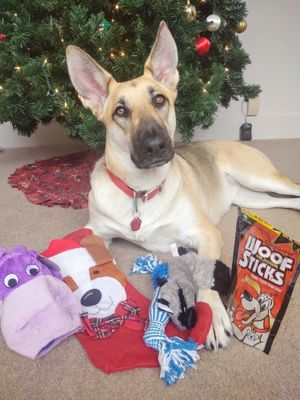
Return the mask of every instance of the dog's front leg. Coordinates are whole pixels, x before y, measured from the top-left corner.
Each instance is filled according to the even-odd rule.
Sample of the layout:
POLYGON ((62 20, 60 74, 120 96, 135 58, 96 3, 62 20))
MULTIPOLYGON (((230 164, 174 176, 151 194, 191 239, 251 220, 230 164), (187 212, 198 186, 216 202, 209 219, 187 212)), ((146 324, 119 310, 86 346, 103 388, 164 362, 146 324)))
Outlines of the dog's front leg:
POLYGON ((205 290, 199 290, 197 297, 197 301, 205 302, 211 307, 212 311, 212 324, 206 340, 205 347, 211 350, 216 350, 221 348, 225 348, 230 342, 230 336, 232 336, 232 327, 229 316, 222 302, 218 292, 216 290, 209 289, 205 290))
POLYGON ((223 243, 221 235, 218 229, 208 220, 201 226, 198 239, 198 256, 205 256, 214 259, 220 259, 223 243))
MULTIPOLYGON (((219 294, 216 290, 209 289, 207 290, 201 290, 198 292, 197 301, 202 301, 207 303, 212 309, 212 324, 206 340, 205 347, 212 350, 216 350, 220 348, 224 348, 229 344, 232 333, 232 327, 229 316, 223 304, 219 294)), ((205 229, 201 231, 199 237, 198 254, 204 256, 217 260, 220 259, 223 241, 222 240, 220 232, 208 220, 208 223, 204 225, 205 229)))

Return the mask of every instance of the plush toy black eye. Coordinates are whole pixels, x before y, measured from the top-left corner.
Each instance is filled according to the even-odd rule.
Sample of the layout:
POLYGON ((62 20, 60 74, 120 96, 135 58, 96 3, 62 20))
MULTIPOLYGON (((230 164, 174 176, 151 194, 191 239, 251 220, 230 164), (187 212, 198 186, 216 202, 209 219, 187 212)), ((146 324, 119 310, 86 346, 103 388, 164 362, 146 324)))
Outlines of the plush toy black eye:
POLYGON ((179 314, 178 319, 181 323, 182 326, 187 329, 192 329, 195 325, 197 321, 197 315, 195 307, 189 307, 189 308, 179 314))
POLYGON ((39 267, 37 265, 33 264, 29 264, 28 266, 27 264, 26 270, 25 270, 28 275, 33 276, 37 275, 39 272, 39 267))
POLYGON ((161 298, 160 297, 157 301, 158 308, 167 312, 171 314, 173 314, 173 312, 170 308, 169 305, 170 305, 168 301, 165 299, 161 298))
POLYGON ((188 250, 184 247, 180 246, 179 248, 178 246, 178 254, 181 255, 179 256, 184 255, 188 253, 188 250))
POLYGON ((4 281, 4 285, 9 288, 11 288, 17 285, 19 279, 18 279, 17 275, 13 274, 7 274, 9 275, 5 276, 4 281))

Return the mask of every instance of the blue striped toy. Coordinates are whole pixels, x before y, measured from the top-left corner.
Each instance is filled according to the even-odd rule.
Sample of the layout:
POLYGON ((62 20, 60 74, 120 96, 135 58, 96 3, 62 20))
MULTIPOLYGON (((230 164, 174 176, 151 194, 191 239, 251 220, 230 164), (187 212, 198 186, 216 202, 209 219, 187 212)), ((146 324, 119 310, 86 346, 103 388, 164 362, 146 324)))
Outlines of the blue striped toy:
POLYGON ((199 345, 192 339, 185 341, 178 337, 168 338, 165 333, 165 329, 170 319, 169 312, 159 308, 157 302, 160 292, 160 285, 167 281, 168 277, 168 265, 159 262, 156 257, 157 256, 149 255, 145 257, 138 257, 134 265, 132 273, 136 274, 143 273, 152 273, 152 284, 156 290, 149 309, 149 317, 148 326, 144 335, 144 341, 147 346, 155 349, 158 353, 158 360, 161 367, 160 377, 163 378, 166 385, 171 385, 176 383, 180 379, 184 377, 185 370, 190 367, 195 368, 195 364, 200 358, 197 351, 204 346, 199 345))

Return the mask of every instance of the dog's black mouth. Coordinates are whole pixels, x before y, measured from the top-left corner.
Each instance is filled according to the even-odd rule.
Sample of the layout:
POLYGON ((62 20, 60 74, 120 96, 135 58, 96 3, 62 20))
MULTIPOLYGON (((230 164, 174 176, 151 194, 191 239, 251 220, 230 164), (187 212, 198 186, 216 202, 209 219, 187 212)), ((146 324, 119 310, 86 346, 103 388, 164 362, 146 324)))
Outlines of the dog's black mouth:
POLYGON ((166 164, 173 159, 174 155, 174 150, 171 154, 166 157, 162 158, 155 159, 149 160, 141 160, 133 155, 132 153, 131 155, 131 159, 137 168, 141 169, 145 169, 156 168, 162 166, 166 164))

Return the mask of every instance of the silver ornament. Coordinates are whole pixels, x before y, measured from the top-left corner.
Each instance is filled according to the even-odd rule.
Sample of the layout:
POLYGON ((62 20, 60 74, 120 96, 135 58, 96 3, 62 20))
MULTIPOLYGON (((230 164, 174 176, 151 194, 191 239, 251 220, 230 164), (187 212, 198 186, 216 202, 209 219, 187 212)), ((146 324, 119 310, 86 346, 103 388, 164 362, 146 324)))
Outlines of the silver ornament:
POLYGON ((209 24, 208 29, 209 31, 213 32, 218 30, 221 24, 221 19, 218 15, 214 14, 210 14, 206 19, 206 22, 209 24))

